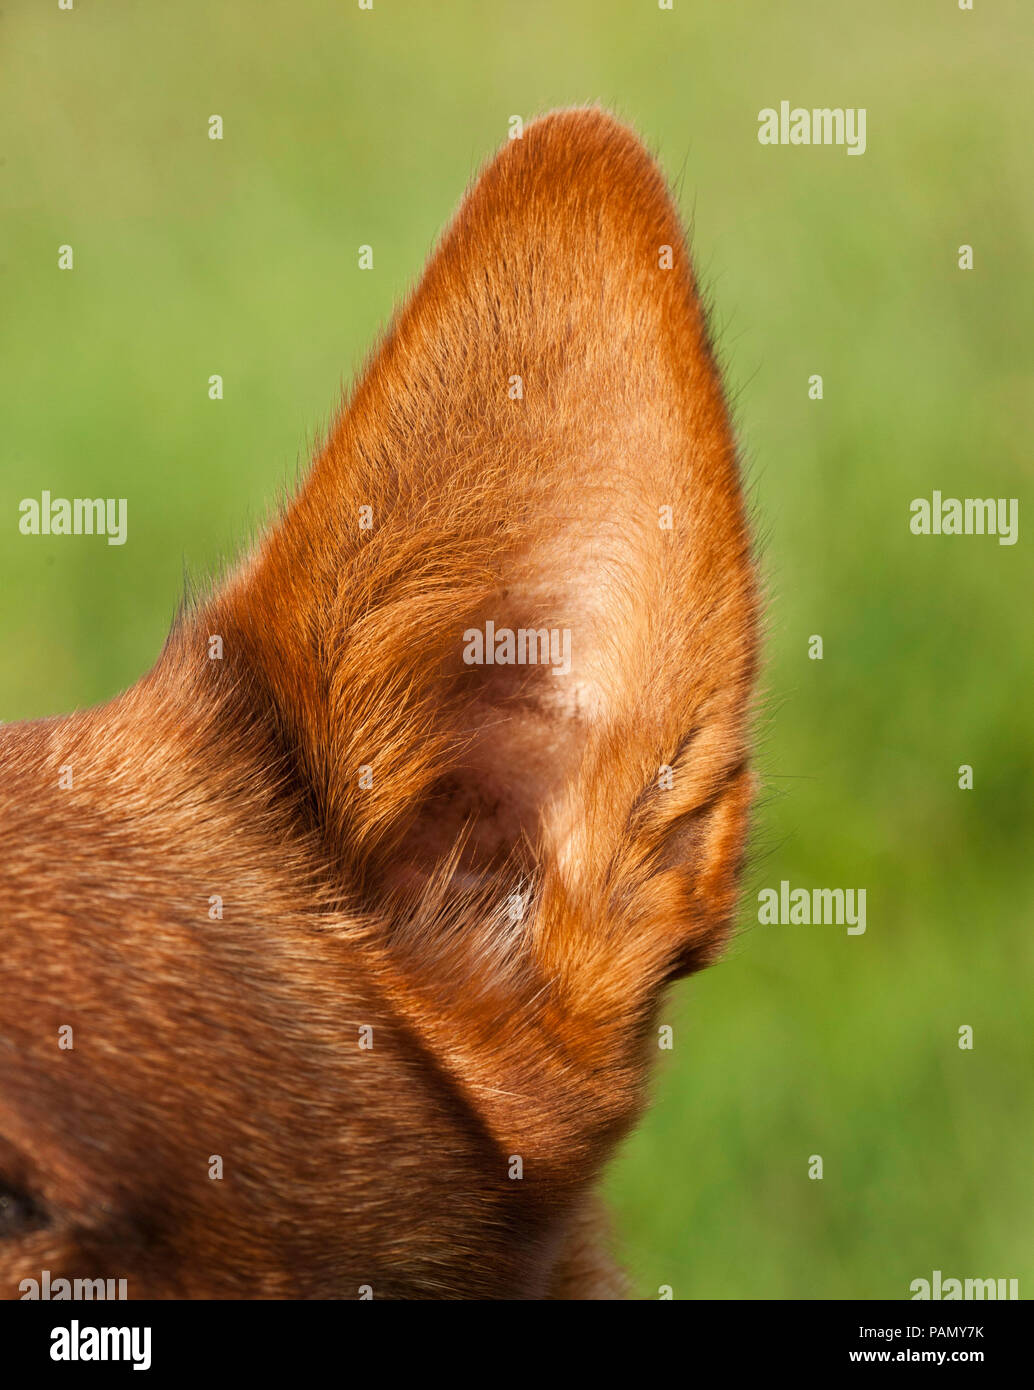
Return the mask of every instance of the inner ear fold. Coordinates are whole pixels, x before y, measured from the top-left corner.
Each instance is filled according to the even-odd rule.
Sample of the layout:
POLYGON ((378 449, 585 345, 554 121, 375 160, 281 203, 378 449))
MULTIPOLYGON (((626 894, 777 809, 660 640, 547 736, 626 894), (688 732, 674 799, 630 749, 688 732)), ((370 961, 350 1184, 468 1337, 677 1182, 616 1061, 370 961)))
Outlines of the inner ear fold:
POLYGON ((499 555, 497 585, 447 651, 445 667, 453 673, 454 695, 438 712, 438 723, 452 728, 452 748, 441 773, 414 806, 403 837, 393 845, 386 881, 422 882, 462 839, 457 862, 460 872, 522 872, 559 850, 571 789, 577 785, 592 732, 632 710, 656 660, 650 611, 664 582, 665 545, 658 528, 648 528, 640 481, 625 475, 625 464, 613 456, 608 475, 598 479, 560 454, 565 486, 554 480, 541 498, 532 540, 521 554, 499 555))
POLYGON ((438 711, 438 723, 452 732, 439 774, 414 804, 381 874, 384 882, 420 885, 458 845, 456 860, 459 875, 528 872, 540 856, 544 812, 578 772, 597 698, 586 677, 582 641, 589 631, 570 608, 539 594, 533 608, 527 594, 499 588, 496 600, 480 607, 457 637, 446 663, 452 674, 452 694, 438 711))

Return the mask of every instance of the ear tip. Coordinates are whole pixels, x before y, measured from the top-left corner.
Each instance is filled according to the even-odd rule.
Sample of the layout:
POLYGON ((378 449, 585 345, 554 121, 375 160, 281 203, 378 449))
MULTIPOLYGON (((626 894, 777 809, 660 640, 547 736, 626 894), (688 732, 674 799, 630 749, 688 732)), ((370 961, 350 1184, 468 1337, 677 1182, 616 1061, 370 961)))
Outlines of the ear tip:
POLYGON ((642 190, 645 184, 666 197, 666 184, 656 161, 637 132, 603 107, 595 105, 556 109, 530 122, 520 140, 514 140, 499 162, 503 163, 509 156, 513 163, 533 164, 554 178, 562 173, 571 180, 570 191, 576 191, 581 186, 595 187, 597 195, 612 190, 615 183, 633 184, 642 190))
MULTIPOLYGON (((677 259, 686 239, 682 221, 668 182, 656 159, 635 130, 599 105, 557 109, 534 119, 485 166, 468 195, 457 222, 463 238, 485 247, 498 242, 505 244, 508 264, 515 269, 531 246, 553 248, 554 252, 578 256, 584 266, 621 263, 631 272, 636 264, 655 266, 665 246, 677 259)), ((530 253, 541 270, 541 257, 537 251, 530 253)))
POLYGON ((589 143, 597 142, 628 141, 641 146, 640 138, 631 126, 623 122, 613 113, 599 104, 555 108, 532 119, 525 128, 525 137, 576 139, 589 143))

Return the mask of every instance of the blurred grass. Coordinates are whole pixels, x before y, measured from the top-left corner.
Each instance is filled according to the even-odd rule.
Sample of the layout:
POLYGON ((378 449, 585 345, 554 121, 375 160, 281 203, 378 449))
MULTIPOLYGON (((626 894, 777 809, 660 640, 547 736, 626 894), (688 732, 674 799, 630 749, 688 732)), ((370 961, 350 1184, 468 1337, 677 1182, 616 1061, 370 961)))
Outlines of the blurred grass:
POLYGON ((21 0, 0 17, 3 447, 0 454, 0 718, 30 717, 96 702, 132 682, 156 656, 189 572, 204 577, 234 555, 295 470, 482 159, 504 140, 509 116, 598 99, 637 126, 678 182, 737 408, 771 597, 760 755, 765 786, 740 936, 726 963, 678 989, 664 1011, 677 1043, 661 1067, 653 1110, 616 1161, 607 1183, 626 1261, 645 1297, 669 1283, 677 1297, 904 1297, 916 1276, 1020 1277, 1022 1296, 1034 1287, 1031 1235, 1031 682, 1027 514, 1032 390, 1029 300, 1034 203, 1028 122, 1034 16, 1019 0, 960 13, 948 0, 832 7, 815 0, 725 5, 525 1, 519 6, 293 3, 38 5, 21 0), (129 544, 19 537, 18 501, 47 487, 54 494, 128 497, 129 544), (785 878, 797 885, 867 887, 869 931, 751 927, 758 888, 785 878), (785 98, 801 104, 868 107, 868 153, 759 146, 756 112, 785 98), (1020 497, 1020 543, 909 536, 908 502, 937 488, 947 495, 1020 497), (959 243, 975 245, 975 271, 954 268, 959 243), (57 247, 75 246, 75 272, 57 272, 57 247), (374 245, 375 271, 357 271, 359 244, 374 245), (975 766, 975 790, 957 791, 957 767, 975 766), (207 400, 209 374, 225 376, 225 400, 207 400), (807 400, 807 377, 824 375, 825 400, 807 400), (225 118, 224 142, 205 138, 211 113, 225 118), (959 1024, 975 1027, 975 1051, 957 1049, 959 1024), (824 636, 824 661, 806 659, 810 634, 824 636), (824 1181, 806 1179, 810 1154, 824 1156, 824 1181))

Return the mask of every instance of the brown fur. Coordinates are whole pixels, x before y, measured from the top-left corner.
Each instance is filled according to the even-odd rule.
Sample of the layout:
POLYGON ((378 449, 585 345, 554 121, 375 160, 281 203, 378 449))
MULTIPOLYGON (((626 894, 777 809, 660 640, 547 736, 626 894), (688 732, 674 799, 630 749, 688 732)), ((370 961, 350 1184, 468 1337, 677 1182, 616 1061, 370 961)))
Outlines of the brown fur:
POLYGON ((134 689, 98 710, 0 730, 3 830, 0 1056, 0 1291, 11 1297, 26 1276, 128 1277, 130 1296, 319 1296, 482 1297, 610 1297, 623 1287, 594 1233, 591 1187, 641 1108, 662 987, 715 958, 730 923, 748 806, 747 738, 757 606, 733 442, 676 211, 657 168, 634 136, 598 110, 575 110, 537 121, 482 173, 337 422, 298 497, 238 574, 177 624, 157 665, 134 689), (463 633, 485 622, 572 631, 573 671, 463 664, 463 633), (74 1050, 58 1050, 58 1027, 74 1027, 74 1050), (223 636, 224 659, 208 659, 210 635, 223 636), (223 1156, 225 1178, 208 1178, 210 1155, 223 1156), (359 1048, 359 1026, 373 1026, 373 1050, 359 1048), (373 508, 373 531, 359 529, 359 507, 373 508), (224 899, 223 921, 209 919, 212 894, 224 899), (518 892, 527 904, 516 922, 507 907, 518 892))

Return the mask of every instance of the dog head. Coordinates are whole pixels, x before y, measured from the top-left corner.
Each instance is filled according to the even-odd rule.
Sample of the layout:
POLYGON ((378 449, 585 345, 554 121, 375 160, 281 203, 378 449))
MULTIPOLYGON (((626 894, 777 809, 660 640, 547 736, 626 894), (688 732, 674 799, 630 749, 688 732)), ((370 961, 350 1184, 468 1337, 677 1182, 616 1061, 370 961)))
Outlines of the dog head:
POLYGON ((663 987, 717 955, 731 919, 749 801, 748 722, 756 652, 756 595, 734 445, 677 214, 656 166, 633 135, 598 110, 553 114, 529 127, 480 176, 323 445, 305 485, 240 571, 178 621, 155 668, 128 693, 96 711, 0 730, 2 1004, 0 1020, 0 1288, 13 1297, 26 1277, 126 1277, 130 1296, 531 1296, 578 1291, 578 1222, 593 1178, 641 1108, 663 987))

